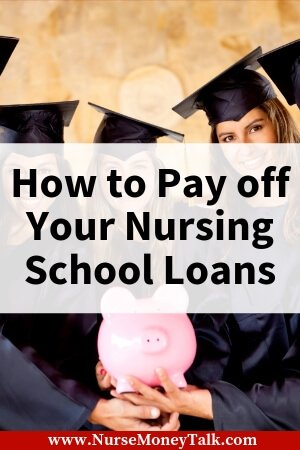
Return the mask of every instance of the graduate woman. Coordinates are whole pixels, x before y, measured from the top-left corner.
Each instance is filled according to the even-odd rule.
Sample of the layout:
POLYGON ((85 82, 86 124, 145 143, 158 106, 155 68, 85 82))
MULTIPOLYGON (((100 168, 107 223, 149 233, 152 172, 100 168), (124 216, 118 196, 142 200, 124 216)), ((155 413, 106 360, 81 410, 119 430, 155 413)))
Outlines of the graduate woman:
MULTIPOLYGON (((29 429, 78 429, 85 423, 99 396, 93 390, 93 361, 88 362, 97 356, 94 347, 96 323, 96 315, 56 314, 31 314, 44 309, 36 306, 44 304, 45 310, 55 301, 68 303, 78 301, 79 291, 73 290, 71 294, 62 291, 59 297, 45 284, 38 286, 23 285, 23 277, 25 268, 24 255, 33 253, 35 248, 32 239, 32 234, 26 212, 33 212, 37 218, 43 210, 60 215, 66 207, 59 199, 50 199, 38 193, 36 198, 30 199, 27 188, 21 188, 21 194, 19 198, 12 196, 12 168, 19 168, 21 176, 27 175, 29 169, 36 169, 38 179, 50 174, 61 175, 69 170, 62 154, 62 145, 55 147, 46 144, 63 143, 64 127, 69 125, 79 101, 53 103, 0 106, 1 143, 25 144, 16 146, 7 145, 2 147, 1 156, 1 199, 2 211, 0 224, 1 234, 1 268, 4 272, 1 299, 1 339, 0 350, 1 358, 0 381, 1 411, 0 428, 8 430, 29 429)), ((48 261, 54 260, 63 254, 59 243, 55 244, 48 234, 46 225, 45 235, 39 246, 39 252, 48 261)), ((71 206, 76 210, 76 203, 71 206)))
MULTIPOLYGON (((31 231, 25 213, 32 210, 38 216, 41 211, 48 210, 62 216, 68 205, 57 199, 47 199, 40 195, 35 199, 29 199, 27 189, 21 190, 21 198, 14 198, 11 193, 12 167, 19 167, 21 174, 26 174, 29 168, 36 168, 39 175, 43 176, 51 174, 61 175, 66 173, 61 147, 44 146, 39 144, 63 143, 63 126, 68 126, 77 106, 78 101, 47 104, 15 105, 0 108, 0 121, 2 141, 36 145, 23 145, 20 152, 10 150, 2 154, 1 191, 3 209, 1 217, 1 268, 7 272, 6 287, 2 288, 1 301, 6 313, 0 316, 0 355, 1 359, 0 374, 0 402, 1 406, 0 428, 5 430, 84 429, 94 425, 108 427, 115 430, 159 430, 160 426, 152 427, 143 420, 157 418, 160 414, 158 409, 151 407, 137 407, 127 401, 116 399, 106 400, 97 385, 94 368, 97 362, 96 340, 98 327, 96 314, 33 314, 37 305, 54 301, 65 304, 65 308, 77 302, 88 301, 87 295, 78 287, 70 290, 63 288, 57 293, 48 285, 35 286, 27 291, 20 291, 22 280, 22 258, 26 250, 32 255, 31 231), (26 311, 30 314, 15 313, 26 311)), ((64 260, 74 247, 67 249, 51 239, 46 222, 44 236, 39 245, 39 251, 47 261, 64 260)), ((174 414, 161 429, 177 429, 178 417, 174 414)), ((72 207, 74 214, 77 208, 75 203, 72 207)))
MULTIPOLYGON (((157 197, 158 169, 163 168, 162 162, 157 156, 155 151, 157 140, 161 137, 165 136, 179 141, 183 141, 183 134, 135 119, 96 105, 90 104, 99 112, 104 114, 94 138, 95 147, 95 153, 90 166, 91 173, 98 175, 99 181, 95 187, 95 194, 88 211, 89 217, 116 218, 116 225, 109 230, 107 240, 97 240, 94 248, 95 262, 109 258, 117 268, 123 262, 130 261, 142 268, 144 264, 143 257, 144 253, 151 253, 152 261, 152 274, 155 281, 163 283, 163 268, 161 263, 170 248, 169 241, 148 240, 141 240, 136 232, 133 241, 128 241, 126 237, 127 227, 127 211, 133 212, 139 221, 143 224, 143 212, 149 210, 151 217, 170 217, 173 212, 173 203, 170 199, 157 197), (131 176, 138 176, 145 182, 145 192, 139 197, 128 196, 123 190, 122 197, 115 197, 109 192, 107 178, 112 170, 116 170, 123 181, 118 184, 119 191, 125 179, 131 176)), ((137 291, 134 286, 136 296, 150 294, 153 290, 151 285, 148 293, 143 283, 143 293, 137 291)))
MULTIPOLYGON (((133 211, 138 217, 145 210, 149 210, 156 214, 167 214, 171 209, 170 202, 163 199, 156 201, 154 193, 157 170, 162 164, 155 154, 155 145, 160 137, 166 136, 180 141, 184 138, 182 134, 133 118, 121 114, 103 107, 90 103, 93 108, 103 116, 94 137, 95 148, 89 171, 91 175, 97 175, 97 183, 92 201, 87 204, 87 216, 104 219, 116 218, 116 225, 108 233, 108 240, 99 240, 92 243, 92 251, 95 264, 105 261, 111 262, 116 268, 123 263, 129 261, 134 263, 141 269, 143 265, 143 254, 150 251, 154 257, 155 279, 162 274, 156 262, 155 257, 157 251, 159 255, 166 250, 164 244, 157 249, 153 247, 149 249, 149 242, 140 240, 127 241, 126 236, 126 211, 133 211), (131 175, 137 175, 144 180, 146 188, 144 194, 137 198, 133 198, 122 192, 122 198, 115 198, 109 192, 106 181, 112 170, 116 170, 118 175, 123 177, 123 180, 131 175)), ((177 415, 166 413, 162 417, 158 417, 157 426, 161 426, 165 430, 177 430, 179 426, 177 415)), ((97 379, 102 390, 112 389, 110 377, 99 361, 96 369, 97 379)), ((138 286, 133 285, 129 286, 137 298, 149 294, 148 287, 141 282, 138 286)), ((97 287, 98 299, 110 285, 99 285, 97 287)), ((123 408, 134 408, 135 405, 127 401, 123 404, 123 408)), ((117 399, 110 399, 107 404, 113 404, 117 399)), ((133 430, 134 422, 127 428, 133 430)), ((118 190, 121 190, 122 183, 118 183, 118 190)), ((113 428, 113 422, 106 427, 113 428)), ((116 285, 120 284, 116 279, 116 285)), ((153 292, 153 287, 149 287, 153 292)), ((97 414, 93 415, 97 419, 97 414)))
MULTIPOLYGON (((190 384, 186 390, 178 390, 170 380, 163 368, 158 368, 158 374, 165 390, 164 394, 148 387, 131 377, 130 381, 139 394, 128 394, 124 397, 137 404, 152 404, 167 412, 176 411, 191 417, 186 426, 190 429, 197 428, 197 416, 199 428, 212 426, 217 430, 296 430, 300 428, 300 317, 291 309, 289 314, 246 313, 214 314, 199 315, 195 315, 194 322, 198 338, 198 353, 193 367, 187 376, 190 384), (209 337, 211 343, 209 353, 203 352, 202 341, 204 336, 209 337), (203 423, 201 419, 210 420, 203 423)), ((255 171, 267 154, 252 156, 251 152, 240 158, 239 147, 229 146, 233 153, 227 152, 226 143, 300 143, 300 135, 286 108, 278 101, 269 80, 250 68, 257 68, 257 58, 261 53, 256 50, 176 106, 174 110, 186 118, 198 109, 205 111, 212 129, 212 141, 222 143, 222 147, 216 155, 218 162, 232 179, 251 170, 255 171)), ((283 265, 284 269, 280 275, 280 289, 274 292, 271 305, 279 306, 283 303, 282 293, 295 305, 296 312, 300 297, 298 276, 300 259, 299 252, 298 207, 291 194, 286 203, 278 197, 272 206, 278 210, 280 225, 275 231, 282 239, 282 244, 286 249, 292 241, 296 242, 283 265)), ((283 158, 285 162, 293 161, 295 170, 300 167, 296 149, 283 158)), ((253 204, 253 212, 257 208, 268 209, 267 203, 253 204)), ((240 300, 229 297, 229 303, 240 300)), ((285 82, 290 84, 289 74, 285 82)))

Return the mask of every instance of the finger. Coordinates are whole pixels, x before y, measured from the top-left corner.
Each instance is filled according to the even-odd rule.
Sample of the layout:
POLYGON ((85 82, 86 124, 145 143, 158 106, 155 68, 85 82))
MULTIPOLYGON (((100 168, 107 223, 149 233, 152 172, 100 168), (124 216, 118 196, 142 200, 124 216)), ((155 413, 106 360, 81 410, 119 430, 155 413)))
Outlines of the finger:
POLYGON ((160 415, 160 411, 158 408, 150 406, 138 406, 128 403, 126 414, 129 417, 141 419, 157 419, 160 415))
POLYGON ((101 361, 99 361, 96 366, 96 376, 98 384, 101 389, 107 389, 110 387, 111 383, 111 378, 102 364, 101 361))
POLYGON ((120 394, 114 389, 109 393, 114 397, 122 400, 126 400, 129 401, 134 404, 138 405, 142 405, 149 404, 149 401, 146 400, 142 401, 143 397, 139 395, 135 394, 123 393, 125 394, 120 394))
POLYGON ((114 389, 113 388, 110 392, 111 396, 112 396, 119 399, 124 400, 125 400, 124 394, 122 394, 116 393, 118 392, 114 389))
POLYGON ((149 405, 150 401, 152 406, 158 406, 153 404, 154 402, 147 399, 141 395, 136 394, 132 393, 127 393, 126 395, 125 393, 123 398, 124 398, 132 403, 136 405, 149 405))
POLYGON ((145 397, 145 399, 152 401, 161 401, 163 397, 163 395, 158 391, 146 385, 137 379, 131 376, 127 378, 128 381, 135 391, 139 392, 141 395, 145 397))
POLYGON ((170 417, 170 413, 162 412, 160 418, 161 425, 164 425, 169 422, 170 417))
POLYGON ((107 371, 105 370, 103 366, 101 367, 97 367, 96 372, 96 376, 102 378, 106 376, 107 375, 107 371))
POLYGON ((106 370, 104 368, 103 363, 102 365, 101 361, 98 361, 97 365, 96 363, 96 375, 99 376, 97 375, 104 376, 106 374, 106 370))
POLYGON ((140 420, 136 418, 132 419, 126 419, 125 426, 122 431, 160 431, 161 428, 157 425, 151 425, 151 423, 149 423, 143 420, 140 420))
POLYGON ((109 389, 111 386, 111 379, 110 375, 107 374, 102 380, 98 381, 99 384, 102 389, 109 389))
POLYGON ((173 414, 172 412, 169 418, 169 421, 164 424, 161 428, 161 430, 166 431, 171 431, 178 430, 180 426, 179 418, 179 414, 175 412, 173 414))
POLYGON ((140 431, 161 431, 161 427, 158 425, 152 425, 147 423, 143 421, 140 421, 138 425, 137 423, 137 427, 135 427, 135 430, 140 431))
POLYGON ((172 382, 167 373, 164 369, 160 368, 159 367, 156 371, 158 377, 164 389, 166 394, 173 396, 177 396, 180 391, 176 385, 172 382))
MULTIPOLYGON (((110 393, 112 397, 117 398, 121 400, 125 400, 130 402, 135 405, 149 405, 149 401, 143 398, 143 397, 136 394, 128 394, 130 393, 124 394, 120 394, 115 390, 111 390, 110 393)), ((150 406, 156 406, 154 405, 150 404, 152 405, 150 406)))

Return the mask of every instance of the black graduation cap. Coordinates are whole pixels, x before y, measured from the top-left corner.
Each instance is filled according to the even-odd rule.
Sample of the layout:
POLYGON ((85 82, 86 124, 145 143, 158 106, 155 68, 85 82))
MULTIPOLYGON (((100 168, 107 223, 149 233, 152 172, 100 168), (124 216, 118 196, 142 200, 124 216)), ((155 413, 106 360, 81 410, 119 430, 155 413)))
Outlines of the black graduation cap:
POLYGON ((254 71, 260 66, 256 59, 262 54, 261 47, 258 47, 203 86, 171 109, 186 119, 200 109, 205 111, 211 125, 230 120, 238 121, 248 112, 261 104, 265 101, 276 96, 270 83, 264 76, 254 71))
POLYGON ((300 39, 297 40, 266 53, 259 57, 258 60, 266 72, 281 92, 290 106, 296 103, 300 108, 300 39))
POLYGON ((43 103, 8 105, 0 105, 0 142, 5 143, 11 142, 26 143, 63 143, 63 130, 64 126, 69 126, 79 102, 77 99, 76 101, 71 101, 43 103))
POLYGON ((89 102, 88 104, 105 115, 99 126, 94 138, 94 143, 155 143, 158 137, 167 136, 181 142, 183 141, 184 135, 180 133, 158 126, 127 116, 89 102))
POLYGON ((0 75, 1 75, 5 67, 19 40, 18 38, 12 37, 0 36, 0 75))

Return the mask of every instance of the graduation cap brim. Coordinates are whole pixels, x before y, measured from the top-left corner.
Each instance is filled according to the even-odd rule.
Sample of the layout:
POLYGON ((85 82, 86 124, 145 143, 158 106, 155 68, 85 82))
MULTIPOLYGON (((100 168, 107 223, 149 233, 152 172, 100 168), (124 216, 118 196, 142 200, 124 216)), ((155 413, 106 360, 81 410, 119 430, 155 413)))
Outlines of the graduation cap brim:
POLYGON ((12 37, 0 36, 0 75, 1 75, 6 65, 10 58, 10 57, 19 41, 19 39, 14 37, 12 37))
POLYGON ((0 125, 0 143, 12 143, 16 142, 16 141, 18 134, 17 132, 11 129, 4 126, 0 125))
POLYGON ((168 136, 171 138, 180 142, 182 142, 184 138, 184 135, 182 134, 169 129, 165 128, 136 119, 111 110, 107 108, 100 106, 90 102, 87 103, 99 112, 105 114, 103 115, 119 117, 136 123, 144 127, 158 132, 158 136, 168 136))
POLYGON ((27 111, 54 111, 60 113, 65 127, 69 126, 80 100, 76 100, 74 101, 53 102, 47 103, 21 104, 9 105, 0 105, 0 118, 15 114, 27 111))
POLYGON ((290 106, 295 103, 295 97, 293 84, 290 75, 292 66, 298 56, 300 58, 300 39, 299 39, 290 43, 277 48, 264 54, 257 59, 268 75, 276 85, 290 106))
POLYGON ((229 76, 247 68, 248 69, 256 70, 259 67, 258 58, 262 53, 261 47, 258 47, 252 51, 244 57, 232 65, 220 74, 211 80, 182 101, 178 104, 173 107, 172 109, 181 116, 186 119, 196 112, 197 110, 202 109, 204 105, 201 102, 201 97, 205 95, 209 92, 213 90, 213 87, 216 82, 223 78, 225 79, 229 76))

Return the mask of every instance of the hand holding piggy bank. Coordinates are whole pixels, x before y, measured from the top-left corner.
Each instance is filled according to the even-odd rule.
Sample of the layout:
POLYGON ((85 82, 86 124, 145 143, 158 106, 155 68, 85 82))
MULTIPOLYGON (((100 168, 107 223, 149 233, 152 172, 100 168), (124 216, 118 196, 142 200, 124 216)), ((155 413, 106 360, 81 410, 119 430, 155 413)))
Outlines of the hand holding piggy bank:
POLYGON ((177 387, 186 387, 186 382, 183 374, 189 368, 193 361, 196 353, 196 340, 193 327, 186 313, 188 301, 187 293, 182 286, 163 285, 157 289, 153 297, 144 299, 136 299, 126 288, 111 288, 103 296, 101 306, 103 321, 100 327, 98 338, 98 346, 99 358, 109 374, 117 380, 116 389, 118 393, 134 391, 125 378, 129 375, 133 375, 149 386, 158 386, 160 382, 155 371, 158 367, 163 367, 177 387))

